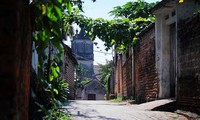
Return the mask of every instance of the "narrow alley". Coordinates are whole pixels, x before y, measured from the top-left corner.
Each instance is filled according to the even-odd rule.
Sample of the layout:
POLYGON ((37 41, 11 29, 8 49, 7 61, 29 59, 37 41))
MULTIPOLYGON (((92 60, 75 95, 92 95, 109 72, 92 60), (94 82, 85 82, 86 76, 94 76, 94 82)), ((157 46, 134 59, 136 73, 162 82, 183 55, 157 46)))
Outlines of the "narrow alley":
POLYGON ((1 0, 0 5, 0 13, 1 17, 0 22, 0 97, 0 120, 200 120, 200 0, 90 0, 1 0))

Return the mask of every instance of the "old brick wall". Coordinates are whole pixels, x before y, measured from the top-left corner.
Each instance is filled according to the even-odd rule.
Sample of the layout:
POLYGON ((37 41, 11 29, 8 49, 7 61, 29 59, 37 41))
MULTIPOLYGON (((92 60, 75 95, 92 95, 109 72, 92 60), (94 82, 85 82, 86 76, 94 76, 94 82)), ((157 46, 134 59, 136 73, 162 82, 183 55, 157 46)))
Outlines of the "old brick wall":
POLYGON ((65 67, 66 71, 65 72, 65 77, 64 77, 67 82, 69 85, 69 96, 68 94, 69 98, 67 99, 75 99, 75 85, 74 78, 75 80, 74 75, 75 69, 73 61, 70 59, 69 60, 69 56, 65 56, 67 57, 65 65, 66 69, 65 67))
POLYGON ((31 59, 31 36, 30 27, 29 4, 27 0, 1 0, 0 3, 1 4, 0 9, 0 40, 0 77, 1 81, 0 88, 0 120, 16 120, 18 119, 23 120, 28 120, 28 116, 29 86, 30 73, 31 59))
POLYGON ((123 94, 125 98, 131 98, 133 95, 133 88, 132 84, 133 86, 132 81, 132 56, 129 56, 129 57, 125 62, 123 65, 123 75, 122 73, 123 81, 123 93, 125 94, 123 94))
POLYGON ((65 79, 69 86, 69 90, 68 99, 75 99, 75 80, 74 82, 75 77, 74 72, 75 74, 75 66, 77 63, 76 59, 74 58, 72 53, 71 48, 67 47, 69 46, 64 46, 65 48, 63 62, 64 63, 63 66, 63 72, 62 70, 63 78, 65 79))
POLYGON ((155 59, 155 37, 154 24, 151 24, 148 28, 141 32, 140 36, 142 36, 136 45, 135 52, 135 57, 136 73, 135 71, 136 77, 136 84, 137 100, 138 102, 142 102, 151 101, 157 99, 158 91, 158 80, 156 72, 155 59))
POLYGON ((122 59, 121 55, 118 54, 117 57, 115 68, 115 92, 117 95, 118 96, 122 96, 122 59))
POLYGON ((114 73, 114 80, 113 78, 114 84, 114 94, 117 95, 118 91, 118 73, 117 60, 116 61, 114 64, 114 69, 113 67, 114 73))
POLYGON ((182 21, 178 24, 178 71, 177 92, 177 100, 179 104, 183 105, 187 105, 200 108, 200 15, 196 15, 189 19, 182 21))

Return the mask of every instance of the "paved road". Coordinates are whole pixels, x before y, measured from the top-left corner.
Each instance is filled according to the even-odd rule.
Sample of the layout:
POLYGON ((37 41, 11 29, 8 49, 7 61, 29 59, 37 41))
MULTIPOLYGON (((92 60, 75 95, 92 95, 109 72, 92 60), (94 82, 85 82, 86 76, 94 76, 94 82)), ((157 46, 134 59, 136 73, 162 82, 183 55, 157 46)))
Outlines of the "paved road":
POLYGON ((83 101, 79 100, 81 101, 70 101, 69 105, 63 107, 67 109, 67 110, 72 116, 72 120, 187 120, 187 118, 181 115, 179 115, 175 113, 167 112, 151 111, 143 109, 140 109, 136 106, 138 105, 130 105, 122 104, 112 103, 108 101, 83 101))

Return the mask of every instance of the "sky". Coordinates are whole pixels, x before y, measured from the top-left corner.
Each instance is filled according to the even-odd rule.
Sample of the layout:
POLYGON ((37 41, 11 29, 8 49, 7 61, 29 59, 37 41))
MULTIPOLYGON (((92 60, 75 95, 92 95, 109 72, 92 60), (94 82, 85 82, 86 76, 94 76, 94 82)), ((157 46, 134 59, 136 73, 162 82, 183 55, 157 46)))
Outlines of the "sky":
MULTIPOLYGON (((108 14, 112 9, 113 11, 113 7, 118 6, 124 5, 126 3, 134 0, 96 0, 96 2, 92 2, 92 0, 82 0, 84 1, 83 5, 83 9, 84 13, 83 14, 88 17, 95 18, 93 19, 97 18, 112 19, 113 17, 108 14)), ((98 46, 95 46, 94 44, 94 65, 102 64, 106 64, 106 61, 109 60, 109 61, 113 59, 112 50, 112 49, 108 51, 105 51, 104 43, 99 39, 98 38, 93 41, 98 43, 98 46)), ((148 2, 154 2, 157 0, 145 0, 148 2)), ((69 41, 68 40, 67 44, 70 45, 69 41)))

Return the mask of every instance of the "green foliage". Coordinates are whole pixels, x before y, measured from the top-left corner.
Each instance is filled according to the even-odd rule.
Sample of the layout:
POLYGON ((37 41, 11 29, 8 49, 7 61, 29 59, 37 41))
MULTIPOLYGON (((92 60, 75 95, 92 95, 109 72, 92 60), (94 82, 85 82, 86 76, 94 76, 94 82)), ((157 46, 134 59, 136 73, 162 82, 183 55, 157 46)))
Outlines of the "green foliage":
POLYGON ((110 91, 110 78, 111 74, 109 72, 103 80, 105 83, 105 85, 104 85, 106 89, 106 92, 109 93, 110 91))
POLYGON ((87 76, 89 72, 88 70, 84 69, 82 65, 80 64, 79 63, 76 67, 77 75, 79 78, 78 79, 82 80, 85 79, 81 77, 83 76, 87 76))
POLYGON ((46 120, 70 120, 70 116, 63 112, 58 110, 52 109, 50 109, 46 111, 46 117, 45 115, 43 119, 46 120))
POLYGON ((89 71, 85 70, 81 64, 78 64, 76 67, 76 71, 77 73, 75 83, 75 88, 83 88, 85 84, 86 84, 91 81, 91 79, 83 76, 87 76, 88 72, 89 71))
POLYGON ((113 20, 107 20, 100 18, 96 19, 92 19, 76 13, 72 15, 66 16, 67 20, 73 22, 79 25, 81 28, 86 30, 86 35, 90 36, 91 40, 93 40, 97 37, 101 39, 101 40, 105 42, 106 50, 110 48, 114 45, 119 50, 126 50, 129 46, 133 46, 137 37, 138 37, 139 32, 143 29, 154 20, 153 16, 149 14, 150 12, 150 8, 152 8, 154 4, 147 3, 143 1, 139 1, 135 2, 130 2, 121 7, 118 7, 109 13, 112 15, 114 15, 115 19, 113 20))
POLYGON ((151 8, 156 5, 154 4, 156 3, 148 3, 142 0, 138 0, 137 2, 129 2, 124 5, 120 6, 113 7, 115 8, 113 10, 109 12, 110 15, 115 17, 116 18, 123 18, 136 19, 140 17, 144 18, 148 18, 151 19, 153 17, 150 12, 151 8))
POLYGON ((79 86, 82 87, 88 83, 92 81, 92 79, 88 78, 83 79, 85 80, 80 81, 79 86))
POLYGON ((108 92, 109 94, 109 89, 110 83, 109 85, 110 79, 112 68, 112 61, 108 61, 107 64, 103 65, 100 65, 99 67, 99 71, 98 69, 100 76, 100 82, 105 86, 107 94, 108 92))
POLYGON ((118 96, 116 99, 112 99, 111 102, 122 102, 123 98, 122 100, 122 97, 118 96))
POLYGON ((85 78, 82 80, 80 79, 75 82, 76 89, 77 88, 83 88, 84 86, 85 85, 93 80, 89 78, 85 78))
POLYGON ((61 79, 60 70, 62 63, 62 59, 61 57, 63 53, 63 45, 62 41, 65 37, 67 32, 68 36, 73 35, 73 29, 70 23, 64 19, 64 14, 71 15, 75 8, 81 10, 82 10, 82 1, 78 0, 74 1, 75 0, 33 0, 31 9, 33 14, 32 17, 33 36, 36 47, 36 50, 38 54, 39 63, 38 64, 38 77, 37 75, 39 86, 42 87, 41 91, 37 92, 36 98, 40 96, 40 100, 45 98, 47 102, 43 102, 39 101, 36 102, 39 107, 41 112, 46 113, 44 119, 54 120, 61 119, 68 119, 68 117, 62 113, 57 110, 61 107, 62 103, 67 100, 68 85, 65 80, 61 79), (40 93, 42 91, 44 92, 41 96, 40 93))

